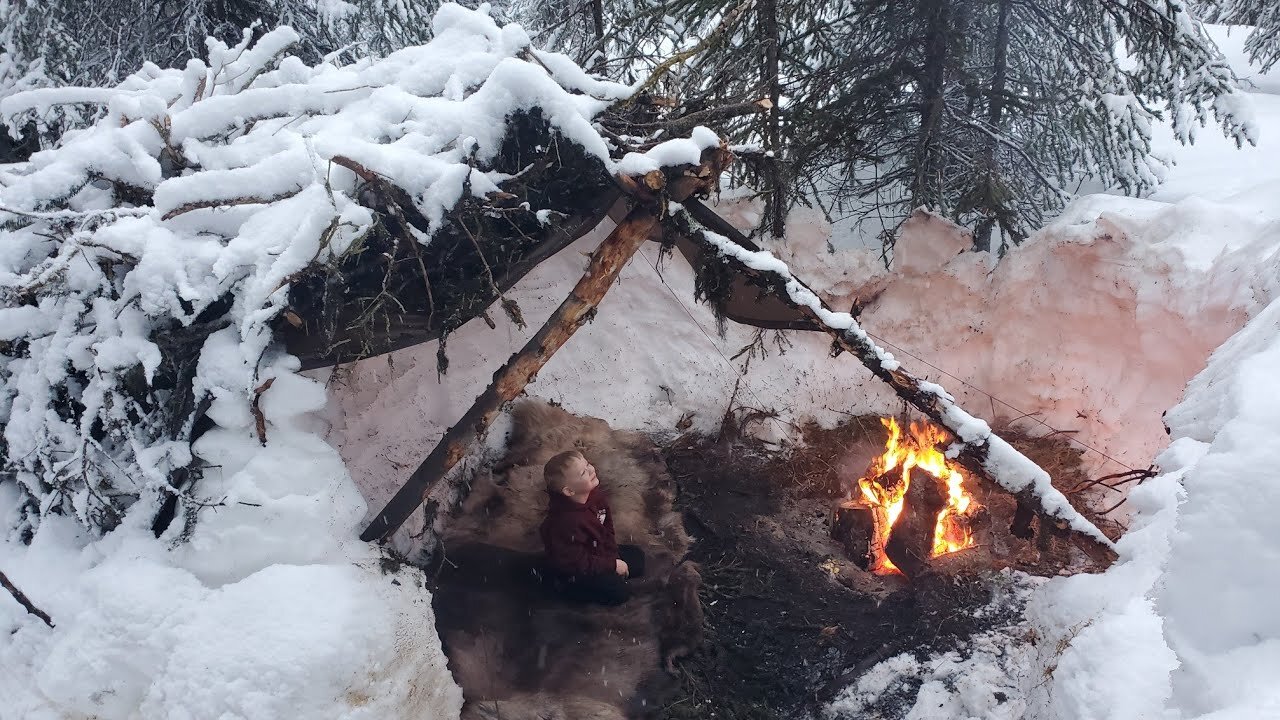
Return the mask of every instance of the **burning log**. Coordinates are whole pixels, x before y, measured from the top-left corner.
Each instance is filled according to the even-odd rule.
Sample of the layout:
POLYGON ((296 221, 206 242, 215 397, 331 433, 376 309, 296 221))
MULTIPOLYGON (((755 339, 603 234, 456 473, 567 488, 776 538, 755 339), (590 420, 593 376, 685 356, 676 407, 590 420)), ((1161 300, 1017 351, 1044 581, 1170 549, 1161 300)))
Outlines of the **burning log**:
POLYGON ((846 501, 835 506, 831 526, 831 535, 844 549, 848 557, 863 570, 868 570, 883 550, 879 541, 880 535, 877 530, 886 520, 883 510, 869 504, 858 501, 846 501))
POLYGON ((905 493, 902 510, 891 530, 884 551, 889 560, 909 579, 913 580, 928 569, 935 542, 935 533, 940 515, 947 504, 947 485, 939 478, 917 466, 910 474, 910 481, 905 493))

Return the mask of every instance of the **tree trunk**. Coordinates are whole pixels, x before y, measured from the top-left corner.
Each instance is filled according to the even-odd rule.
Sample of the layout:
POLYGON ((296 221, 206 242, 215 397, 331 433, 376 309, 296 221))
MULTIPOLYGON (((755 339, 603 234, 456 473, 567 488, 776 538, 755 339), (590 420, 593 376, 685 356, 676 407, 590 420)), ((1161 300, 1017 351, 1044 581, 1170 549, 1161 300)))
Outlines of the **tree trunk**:
POLYGON ((914 174, 911 191, 913 205, 926 205, 938 212, 944 211, 942 191, 934 186, 940 153, 942 122, 945 106, 945 89, 948 47, 948 2, 944 0, 921 0, 920 10, 925 19, 924 55, 918 76, 920 99, 920 125, 914 157, 914 174))
POLYGON ((591 66, 593 73, 604 74, 606 61, 604 39, 604 26, 602 0, 591 0, 591 8, 593 27, 596 43, 595 51, 596 57, 591 66))
POLYGON ((652 234, 658 223, 658 218, 650 208, 642 206, 631 211, 594 252, 587 270, 572 291, 537 333, 494 374, 493 380, 458 423, 447 431, 438 444, 360 536, 362 540, 384 542, 392 536, 424 500, 431 487, 463 458, 470 443, 487 429, 505 403, 517 397, 557 350, 584 324, 594 318, 596 308, 626 263, 652 234))
MULTIPOLYGON (((994 51, 992 81, 988 96, 988 122, 992 133, 1000 133, 1006 99, 1007 73, 1007 60, 1009 40, 1009 14, 1012 0, 999 0, 997 24, 994 51)), ((1002 210, 991 206, 996 204, 995 189, 999 174, 997 160, 998 140, 990 135, 986 140, 983 156, 985 182, 988 207, 987 214, 974 230, 974 250, 988 252, 991 248, 991 232, 995 229, 999 216, 1004 214, 1002 210)), ((1002 221, 999 226, 1004 229, 1002 221)))
POLYGON ((785 231, 787 195, 781 165, 782 161, 780 105, 781 90, 780 85, 780 31, 777 16, 777 0, 761 0, 759 6, 762 53, 762 78, 768 91, 770 106, 765 116, 764 148, 769 154, 765 163, 769 191, 768 206, 768 224, 774 238, 781 238, 785 231))

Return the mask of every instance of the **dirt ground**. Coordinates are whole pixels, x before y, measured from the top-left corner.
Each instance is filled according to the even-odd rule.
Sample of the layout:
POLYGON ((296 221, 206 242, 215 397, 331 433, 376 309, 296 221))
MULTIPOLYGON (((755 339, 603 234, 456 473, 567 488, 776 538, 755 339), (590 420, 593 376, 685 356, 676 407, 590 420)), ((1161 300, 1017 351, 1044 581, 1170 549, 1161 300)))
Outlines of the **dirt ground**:
MULTIPOLYGON (((850 563, 828 535, 830 508, 883 445, 885 434, 875 418, 854 418, 837 430, 806 429, 806 446, 785 460, 728 430, 722 438, 683 437, 666 448, 667 465, 678 486, 677 506, 694 541, 690 557, 702 567, 706 640, 698 651, 678 665, 680 690, 655 713, 660 718, 772 719, 804 717, 881 660, 909 650, 921 656, 961 646, 967 638, 1008 620, 991 614, 975 620, 972 611, 989 604, 999 583, 999 569, 1010 566, 1043 576, 1082 569, 1079 554, 1057 545, 1042 553, 1003 532, 1013 511, 1011 499, 982 496, 992 507, 992 529, 977 549, 947 556, 947 571, 909 585, 901 576, 875 577, 850 563)), ((1068 458, 1059 458, 1063 484, 1074 483, 1068 458)))

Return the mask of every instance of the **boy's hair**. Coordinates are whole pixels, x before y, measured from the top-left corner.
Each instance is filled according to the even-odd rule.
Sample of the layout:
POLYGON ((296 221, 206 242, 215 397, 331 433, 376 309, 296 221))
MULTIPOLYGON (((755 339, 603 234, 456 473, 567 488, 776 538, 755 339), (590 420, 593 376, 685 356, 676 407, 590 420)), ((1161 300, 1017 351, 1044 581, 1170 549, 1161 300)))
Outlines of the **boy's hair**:
POLYGON ((585 460, 584 454, 577 450, 569 450, 558 454, 551 458, 544 466, 544 478, 548 492, 556 493, 562 492, 568 481, 567 472, 573 460, 580 459, 585 460))

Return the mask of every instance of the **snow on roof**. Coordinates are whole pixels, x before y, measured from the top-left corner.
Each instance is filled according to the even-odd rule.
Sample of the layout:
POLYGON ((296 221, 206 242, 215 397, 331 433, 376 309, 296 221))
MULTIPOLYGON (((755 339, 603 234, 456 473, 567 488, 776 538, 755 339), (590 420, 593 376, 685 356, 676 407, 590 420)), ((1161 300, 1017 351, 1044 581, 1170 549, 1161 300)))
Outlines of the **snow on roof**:
POLYGON ((1 406, 8 457, 28 491, 48 506, 69 497, 48 487, 67 468, 87 461, 101 476, 70 495, 82 522, 95 527, 94 504, 116 505, 94 489, 100 482, 125 495, 166 486, 170 471, 191 460, 186 443, 169 442, 184 424, 165 421, 161 397, 136 408, 125 376, 140 367, 147 385, 166 372, 159 335, 187 325, 221 323, 202 350, 194 388, 214 398, 208 415, 224 426, 248 425, 253 392, 267 377, 295 370, 288 359, 265 357, 272 339, 270 324, 284 308, 292 276, 312 264, 329 262, 357 244, 378 220, 358 199, 360 180, 346 165, 357 164, 404 190, 429 224, 426 243, 466 194, 482 198, 509 177, 484 168, 502 146, 512 116, 537 108, 553 129, 616 172, 698 161, 698 151, 719 141, 705 128, 617 164, 592 119, 636 88, 591 77, 566 57, 532 49, 528 35, 517 25, 499 26, 487 12, 446 3, 435 15, 433 41, 376 58, 309 66, 286 52, 299 36, 285 27, 231 47, 210 38, 208 61, 190 60, 183 69, 162 69, 149 64, 114 88, 55 88, 19 92, 0 101, 0 114, 9 119, 41 114, 60 104, 105 104, 104 117, 20 165, 0 166, 0 291, 5 298, 0 327, 8 344, 0 355, 1 406))

